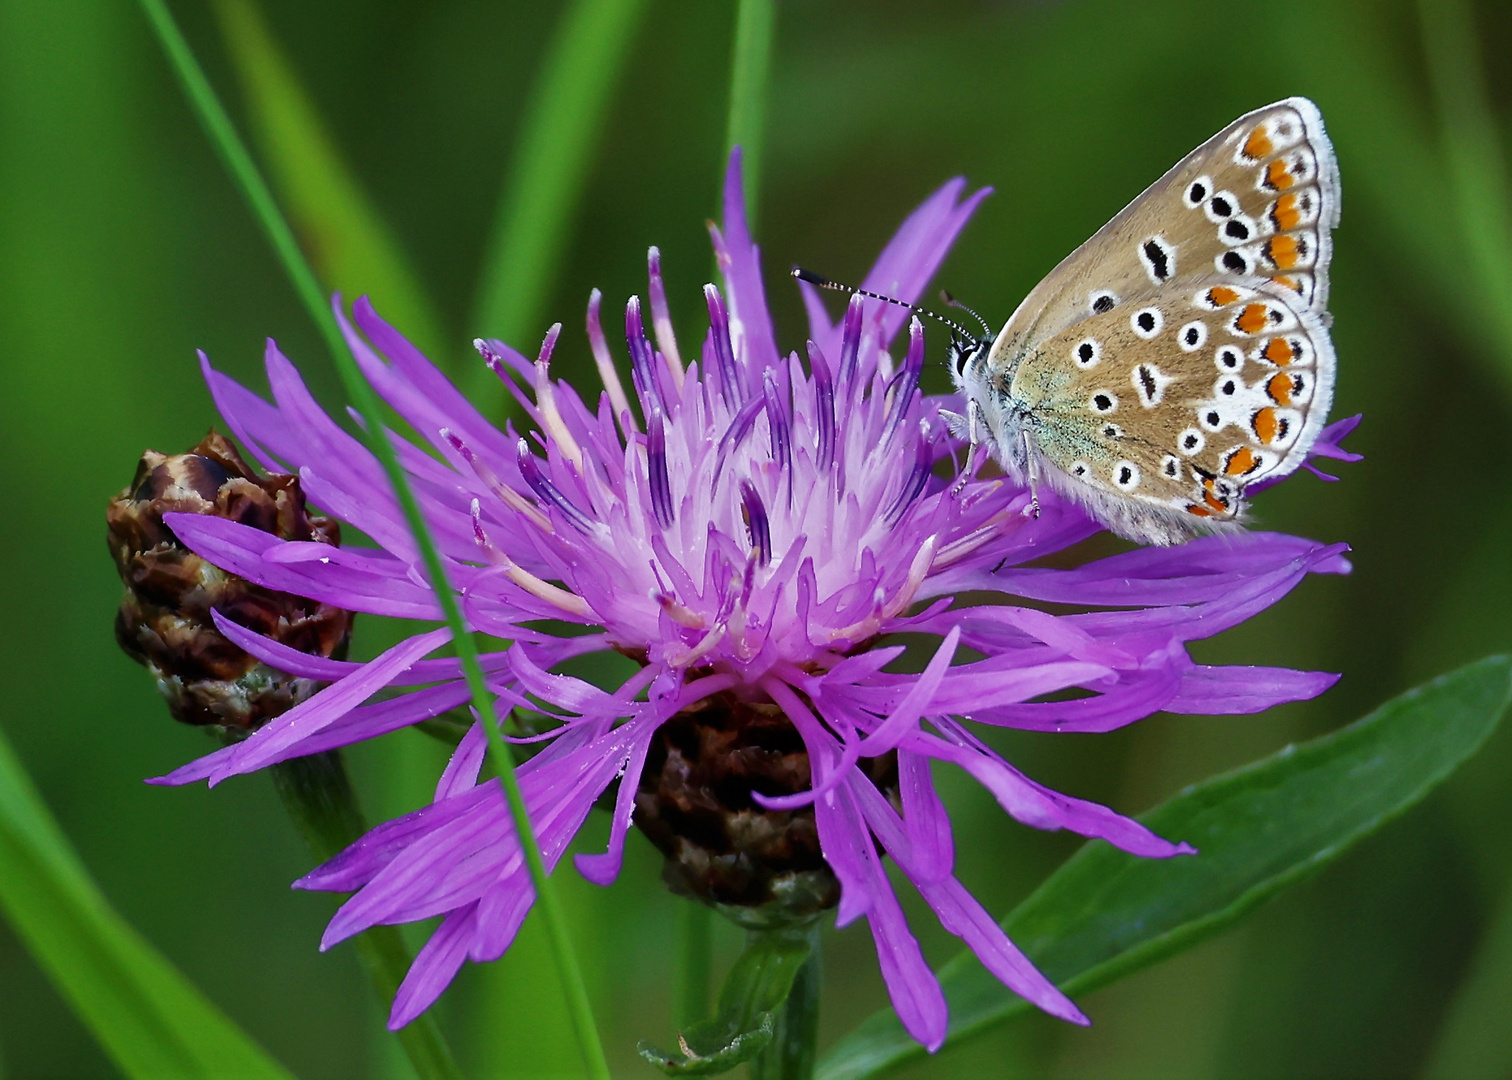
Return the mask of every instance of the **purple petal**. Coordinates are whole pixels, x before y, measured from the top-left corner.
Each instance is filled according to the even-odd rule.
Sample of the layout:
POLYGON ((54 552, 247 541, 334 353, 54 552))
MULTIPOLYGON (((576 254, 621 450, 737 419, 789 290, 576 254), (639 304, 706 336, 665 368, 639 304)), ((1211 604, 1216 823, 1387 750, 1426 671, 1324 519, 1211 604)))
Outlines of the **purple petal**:
POLYGON ((479 774, 488 749, 486 732, 482 720, 474 722, 457 745, 436 787, 433 801, 438 803, 464 792, 476 785, 479 774))
POLYGON ((958 764, 986 787, 1009 814, 1024 824, 1051 831, 1064 828, 1082 835, 1104 839, 1120 849, 1145 857, 1163 857, 1196 853, 1188 844, 1165 841, 1137 822, 1100 805, 1054 792, 1035 783, 990 751, 949 744, 944 740, 921 734, 910 737, 909 744, 914 750, 958 764))
POLYGON ((1163 706, 1164 711, 1182 714, 1224 715, 1257 713, 1279 704, 1311 699, 1323 693, 1338 681, 1339 675, 1265 667, 1227 666, 1216 667, 1199 666, 1184 674, 1179 692, 1163 706))
POLYGON ((952 628, 937 649, 926 668, 896 707, 892 714, 863 741, 861 753, 865 756, 877 756, 895 748, 917 725, 924 712, 929 708, 954 655, 959 638, 959 629, 952 628))
POLYGON ((1078 1024, 1089 1024, 1088 1019, 1068 998, 1034 967, 972 895, 952 876, 931 880, 919 872, 928 856, 918 846, 911 833, 906 837, 894 809, 872 784, 859 779, 851 786, 881 844, 899 860, 946 930, 960 938, 979 957, 988 970, 1013 991, 1050 1014, 1078 1024))
POLYGON ((723 229, 711 229, 719 268, 725 280, 731 330, 736 359, 745 367, 758 372, 779 365, 779 356, 766 303, 760 268, 759 249, 752 241, 745 216, 740 147, 732 149, 727 168, 723 196, 723 229))
POLYGON ((419 952, 396 993, 387 1025, 390 1031, 398 1031, 430 1007, 451 982, 466 958, 468 946, 476 924, 474 907, 470 906, 449 913, 419 952))
POLYGON ((230 761, 211 777, 212 785, 230 776, 253 771, 272 763, 273 759, 328 726, 388 684, 394 676, 408 669, 413 663, 452 639, 449 628, 441 628, 405 640, 382 653, 359 671, 329 686, 270 722, 238 746, 230 761))
POLYGON ((265 532, 222 518, 186 513, 166 513, 162 518, 183 544, 221 569, 269 589, 290 592, 343 608, 394 617, 439 620, 442 616, 431 590, 409 577, 408 567, 393 559, 365 558, 352 549, 331 549, 331 561, 307 566, 297 563, 279 563, 265 557, 289 543, 265 532))
MULTIPOLYGON (((948 1008, 938 980, 925 961, 917 942, 909 930, 901 908, 872 847, 868 843, 860 853, 870 881, 868 889, 872 902, 867 918, 876 946, 880 968, 893 1006, 905 1030, 932 1053, 942 1045, 947 1031, 948 1008)), ((849 800, 851 794, 843 789, 838 793, 849 800)))
POLYGON ((920 879, 929 882, 938 882, 950 877, 953 869, 953 839, 949 817, 929 775, 929 758, 901 750, 898 755, 900 793, 908 838, 914 854, 913 864, 920 879))
POLYGON ((622 865, 624 844, 634 811, 634 800, 655 726, 648 724, 632 746, 621 777, 611 824, 611 833, 606 851, 601 854, 580 853, 575 856, 574 863, 579 873, 590 882, 602 886, 610 885, 617 877, 622 865))

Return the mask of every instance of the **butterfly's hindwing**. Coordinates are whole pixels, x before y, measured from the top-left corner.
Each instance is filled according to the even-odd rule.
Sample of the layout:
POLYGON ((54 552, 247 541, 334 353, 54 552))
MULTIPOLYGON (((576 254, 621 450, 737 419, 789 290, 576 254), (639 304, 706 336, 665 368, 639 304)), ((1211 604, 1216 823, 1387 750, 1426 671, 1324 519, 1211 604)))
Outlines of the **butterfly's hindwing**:
POLYGON ((1027 416, 1026 425, 1045 465, 1077 483, 1207 525, 1239 519, 1247 486, 1289 472, 1300 463, 1327 414, 1332 394, 1333 353, 1322 321, 1293 291, 1259 278, 1243 283, 1212 276, 1167 286, 1119 309, 1092 316, 1041 342, 1018 364, 1007 393, 1027 416))

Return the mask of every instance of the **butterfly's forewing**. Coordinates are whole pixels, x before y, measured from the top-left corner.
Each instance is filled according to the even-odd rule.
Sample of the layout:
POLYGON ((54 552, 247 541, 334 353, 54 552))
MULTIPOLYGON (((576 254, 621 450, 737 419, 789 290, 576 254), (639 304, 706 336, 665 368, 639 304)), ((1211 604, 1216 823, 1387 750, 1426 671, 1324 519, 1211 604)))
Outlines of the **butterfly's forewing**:
POLYGON ((1025 426, 1052 484, 1086 504, 1115 531, 1146 542, 1167 543, 1241 518, 1245 488, 1258 480, 1284 475, 1300 465, 1327 417, 1336 366, 1324 312, 1332 229, 1338 218, 1338 170, 1315 105, 1296 97, 1245 115, 1194 151, 1063 262, 1031 293, 996 339, 985 366, 1015 406, 1026 414, 1025 426))
POLYGON ((1176 280, 1214 274, 1270 278, 1299 292, 1310 309, 1321 312, 1327 304, 1327 268, 1331 254, 1330 230, 1338 223, 1339 205, 1338 167, 1316 106, 1305 98, 1290 98, 1242 116, 1182 160, 1057 266, 1025 299, 998 337, 993 350, 1007 352, 1046 337, 1113 304, 1124 304, 1176 280))

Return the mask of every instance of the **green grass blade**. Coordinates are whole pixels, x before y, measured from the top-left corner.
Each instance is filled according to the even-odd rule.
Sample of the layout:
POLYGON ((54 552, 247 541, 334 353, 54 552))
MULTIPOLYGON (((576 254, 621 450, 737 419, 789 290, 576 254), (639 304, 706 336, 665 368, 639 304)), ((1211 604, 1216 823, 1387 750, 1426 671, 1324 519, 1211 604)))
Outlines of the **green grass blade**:
MULTIPOLYGON (((1404 65, 1412 62, 1392 38, 1390 23, 1361 19, 1349 5, 1318 5, 1317 31, 1300 44, 1303 62, 1329 74, 1320 98, 1344 168, 1345 223, 1362 222, 1365 236, 1376 235, 1392 255, 1380 268, 1398 274, 1401 286, 1413 293, 1427 292, 1424 303, 1440 311, 1494 373, 1504 391, 1512 392, 1512 311, 1505 302, 1508 268, 1506 187, 1497 190, 1496 176, 1505 174, 1504 159, 1488 127, 1477 56, 1464 56, 1464 32, 1436 22, 1425 26, 1439 124, 1436 132, 1423 116, 1411 82, 1400 77, 1404 65), (1456 71, 1462 60, 1471 67, 1456 71)), ((1453 11, 1429 3, 1436 17, 1453 11)))
MULTIPOLYGON (((1512 700, 1512 659, 1493 656, 1399 696, 1356 724, 1190 788, 1140 819, 1161 835, 1188 840, 1200 850, 1196 858, 1142 860, 1097 841, 1084 846, 1004 921, 1004 928, 1044 973, 1069 993, 1090 991, 1192 946, 1330 861, 1420 800, 1483 744, 1512 700)), ((827 1054, 818 1074, 823 1080, 853 1080, 873 1076, 924 1051, 903 1030, 890 1009, 872 1015, 827 1054)), ((951 1009, 951 1039, 1007 1020, 1031 1010, 965 953, 939 971, 951 1009)))
POLYGON ((368 294, 384 315, 434 358, 449 355, 436 311, 393 234, 343 158, 310 96, 252 0, 217 0, 213 6, 245 96, 254 135, 288 215, 328 291, 338 291, 349 296, 368 294))
MULTIPOLYGON (((1502 342, 1512 342, 1512 308, 1506 301, 1512 293, 1512 180, 1501 144, 1496 116, 1490 101, 1471 6, 1463 0, 1419 0, 1419 8, 1428 75, 1439 122, 1445 164, 1464 252, 1469 255, 1467 282, 1483 300, 1484 314, 1492 319, 1502 342)), ((1507 377, 1512 379, 1512 345, 1504 345, 1499 354, 1507 377)))
MULTIPOLYGON (((360 434, 385 471, 422 558, 424 568, 453 637, 453 645, 472 698, 487 735, 490 756, 497 769, 535 893, 542 920, 546 925, 573 1020, 578 1047, 591 1076, 608 1079, 609 1073, 585 984, 566 925, 552 889, 515 772, 513 752, 502 736, 500 723, 480 665, 477 643, 468 630, 455 594, 448 583, 444 564, 395 449, 381 424, 369 423, 360 434)), ((361 375, 327 306, 316 277, 265 182, 163 0, 139 0, 144 11, 207 134, 268 237, 295 288, 325 338, 345 390, 362 416, 374 418, 384 415, 376 392, 361 375)))
MULTIPOLYGON (((570 228, 585 189, 596 141, 608 112, 611 99, 648 6, 645 0, 573 0, 548 50, 530 96, 509 164, 498 213, 484 259, 471 332, 525 347, 544 336, 542 310, 557 279, 565 255, 570 228)), ((481 405, 504 401, 497 379, 480 364, 471 389, 481 405)))
POLYGON ((228 1077, 291 1080, 293 1075, 261 1049, 110 907, 38 794, 8 742, 0 732, 0 908, 26 947, 121 1071, 129 1077, 150 1080, 166 1077, 228 1077))
MULTIPOLYGON (((742 147, 742 174, 749 223, 754 229, 759 209, 759 191, 767 94, 776 17, 776 0, 739 0, 732 56, 732 70, 725 161, 735 146, 742 147)), ((722 182, 724 164, 721 160, 720 177, 722 182)))

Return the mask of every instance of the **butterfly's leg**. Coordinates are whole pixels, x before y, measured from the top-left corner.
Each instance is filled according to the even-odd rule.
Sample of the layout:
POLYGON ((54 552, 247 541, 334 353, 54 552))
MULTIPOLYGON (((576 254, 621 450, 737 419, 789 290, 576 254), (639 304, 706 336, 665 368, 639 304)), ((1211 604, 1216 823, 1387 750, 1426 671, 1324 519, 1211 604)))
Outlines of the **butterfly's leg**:
POLYGON ((1040 506, 1037 492, 1040 479, 1037 460, 1032 451, 1028 430, 1024 427, 1020 433, 1026 466, 1030 496, 1030 504, 1024 513, 1038 520, 1040 514, 1040 506))
POLYGON ((980 406, 974 398, 968 401, 966 424, 969 442, 966 458, 952 493, 957 495, 962 491, 973 474, 978 448, 982 441, 980 436, 981 426, 980 406))

